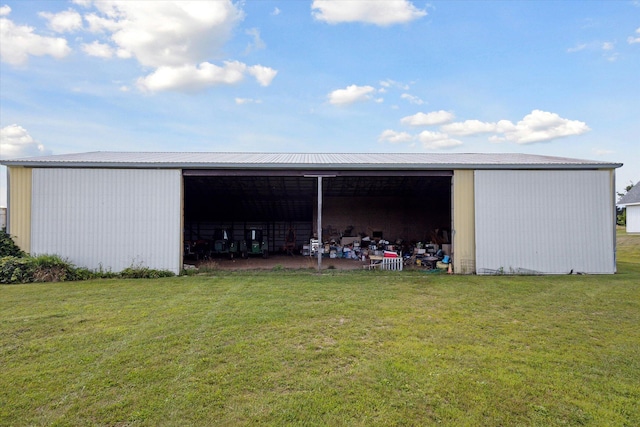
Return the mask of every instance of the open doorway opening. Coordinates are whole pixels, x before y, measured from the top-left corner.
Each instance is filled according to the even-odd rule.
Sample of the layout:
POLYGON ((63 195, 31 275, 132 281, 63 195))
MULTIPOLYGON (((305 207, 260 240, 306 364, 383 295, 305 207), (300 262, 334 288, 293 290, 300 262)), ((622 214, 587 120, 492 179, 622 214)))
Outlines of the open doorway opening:
MULTIPOLYGON (((310 255, 316 228, 317 187, 315 178, 304 177, 305 172, 275 171, 254 173, 250 171, 227 173, 220 171, 191 171, 184 171, 184 227, 185 257, 199 258, 212 256, 239 257, 244 255, 240 249, 248 230, 260 230, 269 255, 310 255), (225 234, 228 241, 226 248, 219 237, 225 234)), ((451 174, 446 172, 423 173, 406 176, 400 172, 382 172, 332 171, 336 176, 323 182, 323 216, 321 249, 326 245, 353 248, 354 241, 362 246, 382 242, 400 253, 413 250, 419 243, 436 242, 440 245, 449 245, 451 237, 451 174)))

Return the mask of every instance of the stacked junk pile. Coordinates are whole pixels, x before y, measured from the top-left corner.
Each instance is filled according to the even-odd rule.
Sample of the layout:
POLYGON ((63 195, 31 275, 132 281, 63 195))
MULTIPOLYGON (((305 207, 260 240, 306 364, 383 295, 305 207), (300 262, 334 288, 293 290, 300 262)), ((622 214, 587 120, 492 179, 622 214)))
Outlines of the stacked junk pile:
POLYGON ((351 226, 340 232, 329 225, 323 232, 324 239, 321 243, 315 234, 308 238, 296 239, 296 230, 292 226, 277 240, 270 241, 267 230, 253 227, 234 231, 232 227, 217 227, 206 232, 206 236, 191 240, 185 240, 184 253, 185 259, 192 259, 197 262, 215 258, 247 258, 253 256, 265 258, 269 257, 271 248, 276 252, 289 255, 301 254, 307 257, 316 257, 320 254, 324 258, 352 260, 362 262, 364 267, 371 269, 402 270, 406 268, 451 272, 451 245, 449 239, 450 232, 445 229, 436 229, 425 233, 423 241, 406 241, 402 239, 391 240, 384 238, 382 231, 361 232, 356 234, 351 226), (233 237, 240 235, 239 239, 233 237))
POLYGON ((302 255, 312 257, 317 256, 319 250, 323 257, 349 259, 370 262, 365 268, 373 268, 387 264, 395 265, 400 264, 400 268, 387 268, 401 270, 402 266, 451 272, 451 245, 449 241, 449 231, 442 229, 437 229, 430 233, 426 242, 406 242, 401 239, 391 241, 383 238, 383 232, 374 230, 371 234, 361 233, 357 236, 352 236, 353 227, 349 227, 343 233, 338 233, 330 227, 323 231, 323 236, 329 236, 321 245, 315 235, 302 248, 302 255), (397 260, 396 263, 388 263, 393 259, 397 260))

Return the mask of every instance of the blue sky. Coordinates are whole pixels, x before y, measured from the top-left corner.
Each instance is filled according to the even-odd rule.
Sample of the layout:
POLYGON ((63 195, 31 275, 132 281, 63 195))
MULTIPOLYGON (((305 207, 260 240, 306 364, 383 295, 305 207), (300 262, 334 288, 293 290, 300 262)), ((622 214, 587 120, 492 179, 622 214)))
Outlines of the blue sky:
MULTIPOLYGON (((255 151, 292 152, 518 152, 625 163, 617 172, 617 189, 640 180, 640 1, 347 1, 343 0, 229 1, 0 1, 0 158, 92 151, 255 151)), ((6 173, 0 170, 0 205, 6 205, 6 173)))

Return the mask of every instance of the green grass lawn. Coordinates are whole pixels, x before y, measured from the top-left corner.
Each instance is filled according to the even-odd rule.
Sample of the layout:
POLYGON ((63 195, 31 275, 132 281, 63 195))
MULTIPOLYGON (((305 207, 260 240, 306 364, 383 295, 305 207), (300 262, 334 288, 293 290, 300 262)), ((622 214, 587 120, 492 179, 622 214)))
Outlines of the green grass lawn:
POLYGON ((257 425, 327 425, 331 426, 422 425, 488 426, 535 425, 640 426, 640 237, 618 232, 618 275, 604 276, 494 277, 434 275, 417 272, 327 272, 320 276, 310 271, 241 272, 150 280, 98 280, 86 282, 0 286, 0 425, 114 426, 257 425))

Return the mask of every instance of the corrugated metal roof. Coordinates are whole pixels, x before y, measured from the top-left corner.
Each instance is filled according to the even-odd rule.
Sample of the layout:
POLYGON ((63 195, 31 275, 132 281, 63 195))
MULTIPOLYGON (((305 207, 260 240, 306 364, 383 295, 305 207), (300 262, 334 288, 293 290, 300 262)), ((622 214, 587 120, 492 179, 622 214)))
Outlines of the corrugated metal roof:
POLYGON ((160 168, 251 169, 335 169, 466 169, 564 169, 617 168, 623 164, 569 158, 523 154, 501 153, 244 153, 222 152, 89 152, 5 160, 0 163, 9 166, 52 167, 160 168))
POLYGON ((623 196, 622 196, 617 204, 621 206, 631 205, 636 204, 640 204, 640 182, 638 182, 623 196))

